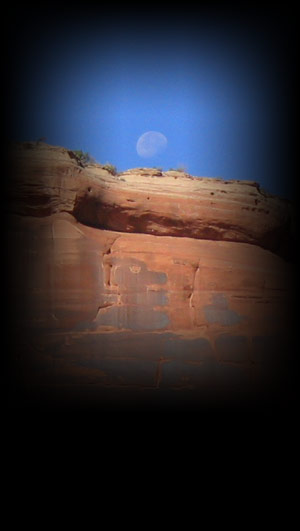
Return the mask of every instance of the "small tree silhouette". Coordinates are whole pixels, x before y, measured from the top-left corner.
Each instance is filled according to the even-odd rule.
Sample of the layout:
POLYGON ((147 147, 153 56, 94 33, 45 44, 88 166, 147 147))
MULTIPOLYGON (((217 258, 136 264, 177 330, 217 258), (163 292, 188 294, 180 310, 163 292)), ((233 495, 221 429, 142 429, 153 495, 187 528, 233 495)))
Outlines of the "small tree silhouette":
POLYGON ((103 169, 107 171, 113 175, 117 175, 117 170, 116 166, 113 165, 108 162, 105 164, 100 166, 103 168, 103 169))
POLYGON ((116 166, 113 165, 108 162, 105 164, 101 164, 97 163, 95 159, 88 152, 84 152, 81 150, 73 150, 70 152, 72 157, 76 157, 75 158, 80 166, 84 167, 90 164, 96 164, 113 175, 117 175, 117 170, 116 166))
POLYGON ((79 163, 83 166, 85 166, 91 162, 92 162, 92 159, 88 152, 84 152, 81 150, 73 150, 73 152, 75 156, 79 163))

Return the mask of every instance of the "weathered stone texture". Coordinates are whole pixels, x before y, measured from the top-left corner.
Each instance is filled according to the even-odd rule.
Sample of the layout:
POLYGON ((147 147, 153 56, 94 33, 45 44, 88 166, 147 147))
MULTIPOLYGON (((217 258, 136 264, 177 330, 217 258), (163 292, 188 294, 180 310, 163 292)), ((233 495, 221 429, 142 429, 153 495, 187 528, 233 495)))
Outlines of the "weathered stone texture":
MULTIPOLYGON (((115 178, 99 167, 80 168, 68 150, 44 145, 37 147, 30 144, 17 149, 11 191, 11 217, 9 225, 10 308, 9 315, 12 337, 14 373, 18 386, 47 390, 59 387, 64 400, 68 394, 81 399, 93 389, 91 404, 102 404, 102 390, 149 390, 158 396, 161 391, 198 391, 202 401, 241 396, 266 384, 269 374, 276 380, 282 371, 288 342, 293 301, 293 265, 271 251, 274 236, 284 234, 289 224, 289 206, 277 199, 263 195, 257 185, 250 183, 193 178, 173 172, 160 173, 155 170, 131 170, 115 178)), ((278 249, 283 249, 285 242, 278 242, 278 249)))
POLYGON ((88 225, 115 231, 189 237, 199 239, 242 242, 256 244, 280 254, 287 254, 287 246, 290 242, 291 228, 294 219, 290 203, 268 194, 254 181, 226 181, 219 179, 192 177, 185 173, 173 171, 162 172, 151 169, 134 169, 115 176, 96 164, 84 168, 79 166, 72 151, 43 144, 28 143, 15 146, 13 153, 14 166, 10 189, 13 212, 40 217, 63 211, 73 214, 78 221, 88 225))

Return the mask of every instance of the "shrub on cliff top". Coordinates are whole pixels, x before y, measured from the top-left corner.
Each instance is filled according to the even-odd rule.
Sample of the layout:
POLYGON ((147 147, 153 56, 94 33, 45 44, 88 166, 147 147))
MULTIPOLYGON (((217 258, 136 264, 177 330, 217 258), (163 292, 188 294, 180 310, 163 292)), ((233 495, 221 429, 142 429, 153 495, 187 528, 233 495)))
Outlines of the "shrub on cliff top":
POLYGON ((72 150, 72 152, 79 164, 84 167, 90 164, 96 164, 113 175, 117 175, 117 170, 116 166, 113 165, 108 162, 105 164, 98 164, 94 158, 87 152, 83 152, 82 150, 72 150))
POLYGON ((75 156, 78 161, 82 166, 86 166, 87 164, 91 163, 93 159, 92 158, 88 152, 84 152, 81 150, 73 150, 73 152, 75 156))
POLYGON ((116 175, 117 174, 117 170, 116 166, 113 165, 109 163, 104 164, 106 165, 101 165, 102 168, 107 171, 113 175, 116 175))
POLYGON ((169 171, 175 171, 185 173, 186 171, 186 169, 182 166, 177 167, 179 168, 170 168, 169 171))

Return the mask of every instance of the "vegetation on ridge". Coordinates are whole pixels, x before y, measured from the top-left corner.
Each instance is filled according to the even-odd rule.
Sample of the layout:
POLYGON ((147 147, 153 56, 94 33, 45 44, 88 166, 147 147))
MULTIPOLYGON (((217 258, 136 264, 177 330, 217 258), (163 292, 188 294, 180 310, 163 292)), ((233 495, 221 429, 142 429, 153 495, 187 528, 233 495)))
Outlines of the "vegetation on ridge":
POLYGON ((95 162, 95 160, 90 155, 88 152, 84 152, 81 150, 72 150, 73 153, 78 162, 83 166, 85 166, 91 163, 95 162))
POLYGON ((105 163, 107 164, 101 165, 102 169, 106 170, 113 175, 117 175, 117 170, 116 166, 113 165, 109 163, 105 163))
MULTIPOLYGON (((83 152, 82 150, 72 150, 72 152, 75 156, 76 159, 80 165, 84 167, 90 164, 97 164, 96 160, 87 152, 83 152)), ((99 164, 100 167, 113 175, 117 174, 117 167, 107 162, 106 164, 99 164)))
POLYGON ((175 171, 179 172, 186 173, 186 168, 182 167, 184 166, 180 166, 177 168, 170 168, 169 171, 175 171))

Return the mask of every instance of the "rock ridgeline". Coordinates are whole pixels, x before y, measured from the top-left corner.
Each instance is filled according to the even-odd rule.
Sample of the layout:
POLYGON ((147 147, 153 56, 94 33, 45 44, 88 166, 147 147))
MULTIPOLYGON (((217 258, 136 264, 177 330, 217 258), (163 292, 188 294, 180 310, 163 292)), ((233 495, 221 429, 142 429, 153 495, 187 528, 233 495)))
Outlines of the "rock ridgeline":
POLYGON ((104 169, 98 164, 92 164, 83 168, 78 162, 73 152, 64 148, 50 146, 46 144, 25 143, 17 145, 14 154, 15 169, 12 177, 10 195, 15 213, 32 216, 41 217, 61 212, 67 212, 74 216, 76 220, 86 225, 108 230, 168 236, 175 236, 209 240, 239 242, 255 244, 284 256, 290 254, 293 215, 290 203, 267 193, 255 181, 225 181, 221 179, 192 177, 184 172, 170 171, 163 172, 156 169, 138 168, 126 171, 115 176, 104 169))
POLYGON ((259 388, 270 391, 279 380, 289 356, 294 265, 287 260, 291 255, 293 217, 291 203, 265 193, 255 182, 192 177, 182 172, 140 168, 113 175, 96 163, 82 168, 72 151, 40 143, 25 143, 13 146, 11 157, 11 176, 8 187, 10 300, 9 323, 14 332, 11 336, 17 393, 16 400, 30 387, 33 401, 38 396, 49 402, 55 388, 62 402, 91 405, 107 403, 106 391, 114 392, 115 404, 120 405, 126 391, 146 393, 158 407, 162 406, 161 392, 172 391, 178 403, 178 393, 197 393, 197 404, 222 403, 230 397, 234 401, 257 396, 259 388))

